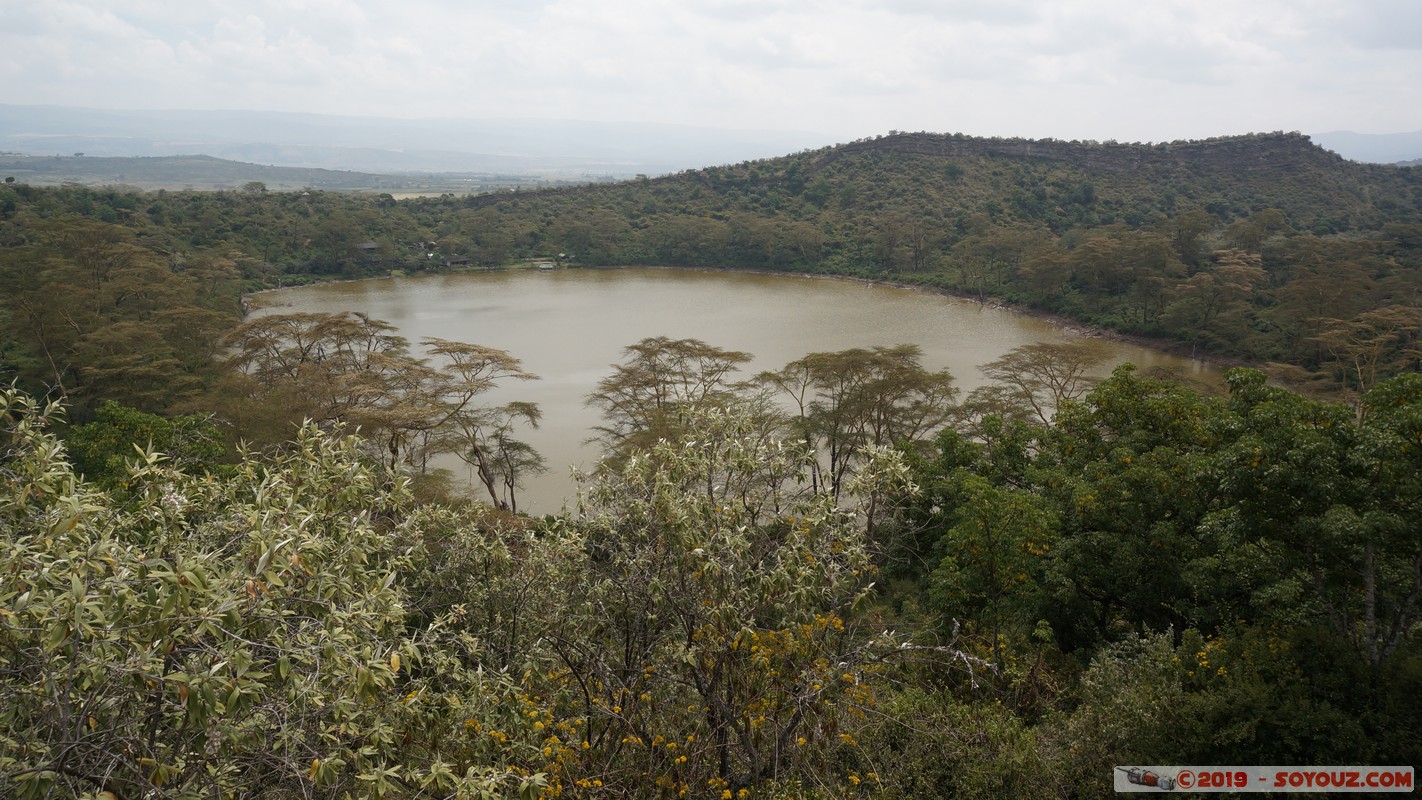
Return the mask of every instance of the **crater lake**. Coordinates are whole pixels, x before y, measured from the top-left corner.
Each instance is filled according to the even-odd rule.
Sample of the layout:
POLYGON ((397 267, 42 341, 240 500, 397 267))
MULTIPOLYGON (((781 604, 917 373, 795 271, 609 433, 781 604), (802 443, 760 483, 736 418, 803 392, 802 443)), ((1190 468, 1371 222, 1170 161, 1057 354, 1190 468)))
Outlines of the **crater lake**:
MULTIPOLYGON (((528 478, 519 496, 520 511, 553 514, 575 499, 573 468, 592 469, 600 449, 588 441, 601 418, 583 401, 623 356, 622 349, 647 337, 696 338, 721 348, 748 352, 755 357, 738 377, 778 368, 808 353, 911 343, 921 347, 925 369, 950 369, 963 395, 987 381, 978 368, 1019 346, 1040 342, 1061 343, 1087 334, 1033 316, 921 290, 822 277, 670 268, 518 270, 384 278, 304 286, 261 293, 256 314, 355 311, 393 324, 417 353, 423 336, 468 342, 507 350, 541 380, 510 382, 481 398, 486 402, 526 401, 536 403, 544 414, 539 428, 518 434, 545 457, 549 472, 528 478)), ((1111 360, 1099 372, 1128 361, 1142 370, 1163 367, 1197 380, 1218 381, 1223 370, 1213 364, 1123 342, 1106 341, 1111 360)), ((455 482, 483 498, 482 490, 462 462, 450 455, 437 462, 454 473, 455 482)))

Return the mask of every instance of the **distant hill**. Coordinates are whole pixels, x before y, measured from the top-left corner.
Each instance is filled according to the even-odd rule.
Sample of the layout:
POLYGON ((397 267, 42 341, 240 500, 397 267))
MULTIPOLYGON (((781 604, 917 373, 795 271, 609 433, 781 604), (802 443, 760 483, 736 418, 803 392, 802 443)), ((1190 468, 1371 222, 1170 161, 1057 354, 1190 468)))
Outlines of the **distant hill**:
POLYGON ((1350 162, 1297 133, 1259 134, 1157 144, 968 137, 962 134, 896 133, 774 159, 696 170, 639 183, 555 191, 568 200, 492 196, 470 199, 474 205, 602 205, 640 202, 651 191, 658 212, 723 214, 733 210, 804 219, 835 213, 875 219, 896 214, 910 218, 961 221, 979 214, 994 225, 1035 224, 1057 232, 1115 224, 1139 227, 1192 208, 1208 212, 1216 225, 1225 225, 1268 207, 1280 210, 1293 228, 1324 234, 1375 228, 1397 215, 1411 221, 1419 213, 1412 192, 1422 176, 1393 166, 1350 162))
POLYGON ((768 157, 823 144, 831 137, 821 133, 737 130, 629 123, 506 119, 484 120, 437 119, 419 120, 244 111, 123 111, 42 106, 0 105, 0 150, 36 155, 139 156, 206 155, 251 163, 385 173, 431 172, 512 173, 562 178, 588 178, 662 174, 697 167, 768 157))
MULTIPOLYGON (((914 156, 957 160, 980 158, 1058 165, 1112 176, 1107 183, 1141 195, 1140 202, 1151 203, 1163 182, 1175 184, 1220 181, 1234 188, 1219 190, 1221 198, 1263 174, 1262 196, 1278 192, 1281 177, 1310 171, 1316 183, 1310 190, 1320 208, 1342 202, 1358 189, 1324 177, 1348 163, 1301 135, 1249 136, 1152 145, 969 137, 959 134, 894 134, 757 161, 773 169, 777 163, 794 164, 802 175, 835 173, 830 164, 862 154, 891 152, 914 156)), ((33 156, 0 153, 0 175, 35 185, 81 184, 91 186, 119 185, 142 189, 234 189, 256 181, 275 191, 311 188, 335 191, 478 194, 505 189, 586 185, 590 180, 562 179, 558 173, 511 172, 497 173, 381 173, 306 167, 273 166, 200 155, 164 156, 105 156, 77 150, 73 155, 33 156)), ((690 171, 717 174, 729 164, 690 171)), ((655 180, 675 182, 676 176, 662 176, 655 180)))
POLYGON ((500 175, 467 173, 380 174, 315 168, 271 166, 220 159, 203 155, 181 156, 137 156, 109 157, 78 154, 67 156, 19 156, 0 153, 0 178, 8 177, 35 186, 74 184, 89 186, 119 186, 144 190, 169 189, 219 190, 240 189, 254 183, 271 190, 319 189, 333 191, 365 191, 389 193, 440 193, 471 194, 513 188, 536 188, 558 185, 564 182, 527 175, 500 175))
POLYGON ((347 190, 361 188, 381 188, 398 189, 391 177, 346 171, 266 166, 236 162, 202 155, 153 157, 29 156, 0 156, 0 174, 31 185, 58 185, 68 183, 127 186, 146 189, 235 189, 256 181, 271 189, 320 188, 330 190, 347 190))
MULTIPOLYGON (((1422 233, 1422 169, 1350 161, 1297 133, 1258 134, 1156 144, 980 138, 957 134, 893 133, 835 146, 633 180, 482 194, 450 193, 402 199, 319 189, 317 179, 373 181, 380 176, 313 172, 295 176, 310 192, 169 192, 159 198, 76 186, 0 185, 0 241, 24 242, 31 223, 78 214, 116 221, 176 252, 238 254, 248 280, 271 283, 464 267, 497 268, 522 260, 562 258, 574 266, 656 265, 792 271, 901 282, 1025 306, 1094 325, 1256 363, 1284 361, 1343 385, 1361 386, 1374 375, 1417 368, 1422 334, 1422 233), (1387 364, 1362 370, 1352 356, 1362 353, 1387 364)), ((229 185, 280 178, 245 165, 199 161, 203 169, 233 169, 229 185)), ((125 168, 148 159, 71 158, 73 168, 125 168)))
MULTIPOLYGON (((531 176, 567 180, 593 180, 661 174, 767 158, 830 144, 839 137, 823 132, 722 129, 658 124, 512 119, 406 119, 244 111, 116 110, 0 104, 0 150, 42 156, 85 154, 90 157, 206 155, 228 160, 268 165, 384 173, 470 173, 531 176)), ((1422 132, 1374 134, 1335 131, 1312 135, 1313 141, 1347 160, 1390 164, 1422 158, 1422 132)))
POLYGON ((1311 136, 1314 142, 1351 160, 1376 163, 1402 163, 1422 160, 1422 131, 1406 133, 1376 134, 1365 134, 1348 131, 1334 131, 1311 136))
MULTIPOLYGON (((526 253, 565 253, 581 264, 646 264, 816 272, 910 283, 1027 306, 1114 330, 1180 342, 1189 350, 1345 373, 1332 359, 1347 336, 1373 337, 1372 328, 1414 313, 1422 290, 1422 169, 1349 161, 1296 133, 1259 134, 1157 144, 978 138, 955 134, 899 133, 781 157, 617 184, 439 200, 417 207, 431 221, 475 208, 490 230, 516 231, 526 253)), ((1413 364, 1403 345, 1422 340, 1422 333, 1378 329, 1376 340, 1397 350, 1398 364, 1413 364)))

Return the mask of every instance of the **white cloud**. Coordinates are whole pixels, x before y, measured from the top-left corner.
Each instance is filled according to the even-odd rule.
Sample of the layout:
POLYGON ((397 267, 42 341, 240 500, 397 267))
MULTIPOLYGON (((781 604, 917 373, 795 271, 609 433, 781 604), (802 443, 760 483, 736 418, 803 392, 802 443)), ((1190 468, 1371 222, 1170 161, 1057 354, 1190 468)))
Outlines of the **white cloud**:
POLYGON ((0 5, 0 102, 132 107, 250 108, 419 117, 550 117, 821 130, 852 138, 896 128, 1075 138, 1168 139, 1267 129, 1416 130, 1422 122, 1422 5, 1412 0, 1262 0, 1242 5, 1231 0, 1072 0, 683 0, 551 0, 514 3, 408 0, 399 4, 364 0, 52 0, 0 5))

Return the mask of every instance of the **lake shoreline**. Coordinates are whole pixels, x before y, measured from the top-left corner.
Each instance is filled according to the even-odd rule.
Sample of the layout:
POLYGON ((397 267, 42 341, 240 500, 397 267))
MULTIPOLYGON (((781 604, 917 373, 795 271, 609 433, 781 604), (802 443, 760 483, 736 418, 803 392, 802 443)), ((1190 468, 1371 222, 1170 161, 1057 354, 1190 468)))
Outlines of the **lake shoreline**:
MULTIPOLYGON (((542 380, 497 386, 488 401, 530 403, 542 412, 538 428, 520 429, 520 437, 553 467, 549 474, 529 477, 519 505, 530 510, 556 509, 575 492, 562 468, 570 466, 590 467, 600 454, 586 439, 605 420, 585 400, 626 357, 629 344, 657 337, 700 340, 729 351, 752 354, 745 376, 778 370, 811 352, 839 352, 860 348, 914 345, 926 370, 948 370, 957 389, 965 394, 993 382, 982 367, 1027 344, 1079 341, 1092 332, 990 304, 887 282, 790 272, 664 267, 620 267, 556 270, 465 271, 427 275, 425 279, 313 283, 251 298, 261 305, 252 315, 361 313, 387 322, 409 342, 441 340, 471 342, 510 354, 542 380), (805 276, 837 280, 806 281, 805 276)), ((1216 391, 1222 376, 1218 366, 1141 345, 1102 339, 1103 361, 1096 371, 1103 378, 1115 364, 1129 363, 1216 391)), ((450 464, 453 474, 464 475, 458 464, 450 464)))
POLYGON ((1076 335, 1133 345, 1216 366, 1223 369, 1252 366, 1243 360, 1211 353, 1200 353, 1197 347, 1178 342, 1131 334, 1092 326, 1075 319, 994 299, 983 300, 945 288, 898 282, 889 280, 793 271, 745 268, 696 267, 659 265, 616 265, 589 267, 563 267, 571 269, 608 270, 639 269, 662 269, 712 273, 749 273, 848 282, 914 291, 969 302, 987 309, 1012 313, 1048 323, 1062 330, 1076 335))
MULTIPOLYGON (((1251 366, 1247 361, 1206 352, 1201 354, 1197 347, 1179 342, 1125 333, 1089 325, 1072 318, 995 299, 984 300, 945 288, 898 282, 889 280, 807 272, 746 268, 707 267, 644 264, 598 266, 561 266, 557 268, 595 271, 657 269, 710 273, 745 273, 848 282, 913 291, 969 302, 988 309, 1013 313, 1048 323, 1071 334, 1137 346, 1212 365, 1225 369, 1251 366)), ((408 273, 403 275, 381 275, 314 281, 293 286, 270 287, 242 294, 243 299, 307 286, 419 277, 408 273)), ((433 275, 483 274, 528 269, 532 267, 511 266, 420 274, 433 275)), ((251 309, 276 307, 252 302, 251 309)))

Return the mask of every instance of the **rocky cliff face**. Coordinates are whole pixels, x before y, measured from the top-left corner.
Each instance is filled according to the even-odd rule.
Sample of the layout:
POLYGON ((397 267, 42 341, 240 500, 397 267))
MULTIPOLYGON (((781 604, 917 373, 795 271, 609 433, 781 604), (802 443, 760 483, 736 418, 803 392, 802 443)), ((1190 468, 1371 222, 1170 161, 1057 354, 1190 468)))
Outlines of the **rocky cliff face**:
POLYGON ((1313 144, 1307 136, 1297 133, 1254 134, 1205 140, 1151 144, 1126 144, 1071 141, 979 138, 953 134, 901 133, 855 142, 836 148, 827 155, 824 163, 853 153, 888 151, 949 158, 984 157, 1036 160, 1067 163, 1092 171, 1127 171, 1185 165, 1197 170, 1225 170, 1237 172, 1278 171, 1310 167, 1330 166, 1345 163, 1342 158, 1313 144))

